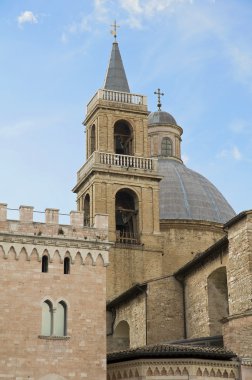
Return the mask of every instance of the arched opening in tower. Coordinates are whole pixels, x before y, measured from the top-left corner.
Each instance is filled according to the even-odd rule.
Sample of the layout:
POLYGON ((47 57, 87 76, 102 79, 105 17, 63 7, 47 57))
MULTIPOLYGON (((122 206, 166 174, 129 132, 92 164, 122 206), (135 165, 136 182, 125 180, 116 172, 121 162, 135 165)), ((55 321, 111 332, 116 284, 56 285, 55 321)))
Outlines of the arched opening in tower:
POLYGON ((218 335, 222 335, 222 326, 221 319, 228 316, 229 312, 228 301, 228 293, 227 280, 226 267, 220 267, 212 272, 208 277, 207 281, 208 295, 208 305, 209 321, 209 325, 210 335, 213 336, 218 335))
POLYGON ((132 128, 126 121, 122 120, 115 122, 114 131, 114 142, 115 152, 116 154, 129 155, 133 155, 133 137, 132 128))
POLYGON ((139 244, 138 221, 138 200, 136 194, 132 191, 128 189, 122 189, 116 194, 115 205, 115 210, 116 216, 115 214, 116 224, 116 241, 121 243, 128 244, 139 244))
POLYGON ((86 195, 84 199, 84 226, 90 226, 90 198, 89 194, 86 194, 86 195))
POLYGON ((90 140, 90 156, 96 149, 96 136, 95 125, 92 125, 91 129, 90 140))

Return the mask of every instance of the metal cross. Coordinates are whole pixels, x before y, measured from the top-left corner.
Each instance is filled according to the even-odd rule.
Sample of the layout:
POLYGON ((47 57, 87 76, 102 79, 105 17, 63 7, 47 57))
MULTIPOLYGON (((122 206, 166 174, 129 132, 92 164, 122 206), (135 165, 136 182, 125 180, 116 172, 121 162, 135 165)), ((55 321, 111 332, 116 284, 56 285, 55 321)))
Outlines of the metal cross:
POLYGON ((117 34, 117 30, 120 26, 116 23, 116 19, 114 22, 115 23, 110 26, 114 29, 111 30, 111 34, 115 37, 114 38, 116 42, 117 34))
POLYGON ((157 106, 159 111, 161 111, 161 104, 162 106, 161 101, 161 96, 165 95, 163 94, 165 93, 161 93, 160 89, 158 87, 157 91, 154 92, 154 94, 158 95, 158 102, 157 106))

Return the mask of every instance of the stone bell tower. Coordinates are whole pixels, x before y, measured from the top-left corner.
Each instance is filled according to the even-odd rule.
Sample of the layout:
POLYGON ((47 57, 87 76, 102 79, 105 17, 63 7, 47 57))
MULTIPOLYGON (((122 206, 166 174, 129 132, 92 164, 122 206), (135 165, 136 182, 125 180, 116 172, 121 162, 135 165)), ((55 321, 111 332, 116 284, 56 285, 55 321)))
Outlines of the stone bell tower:
POLYGON ((147 100, 145 96, 130 92, 117 41, 115 40, 112 46, 112 50, 103 88, 99 89, 87 105, 87 112, 84 123, 86 130, 86 161, 77 174, 77 183, 73 190, 77 195, 78 210, 84 211, 84 224, 92 226, 96 214, 108 214, 109 226, 109 240, 115 243, 110 252, 110 266, 108 270, 108 297, 112 297, 130 287, 134 283, 143 281, 161 275, 161 251, 162 243, 159 228, 159 181, 163 178, 157 175, 157 158, 149 158, 147 117, 149 113, 147 109, 147 100))

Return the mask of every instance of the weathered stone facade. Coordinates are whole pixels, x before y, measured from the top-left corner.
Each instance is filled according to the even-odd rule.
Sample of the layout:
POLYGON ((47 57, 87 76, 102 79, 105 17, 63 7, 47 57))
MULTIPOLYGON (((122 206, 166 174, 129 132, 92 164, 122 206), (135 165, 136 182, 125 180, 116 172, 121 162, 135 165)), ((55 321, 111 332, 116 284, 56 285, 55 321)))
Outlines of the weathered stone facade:
POLYGON ((4 379, 48 379, 52 380, 61 379, 80 379, 84 378, 106 380, 105 315, 106 268, 108 264, 107 217, 102 215, 96 215, 96 221, 98 228, 82 228, 83 214, 75 212, 71 214, 71 225, 58 225, 58 210, 46 209, 46 223, 36 223, 32 221, 32 207, 20 206, 20 221, 14 221, 6 219, 7 208, 5 204, 0 204, 0 257, 1 273, 0 282, 2 291, 0 297, 1 301, 0 332, 0 377, 4 379), (54 321, 53 331, 57 331, 57 321, 55 312, 59 303, 63 301, 66 308, 65 333, 59 336, 52 333, 44 336, 42 330, 42 308, 45 301, 51 302, 54 321), (64 258, 69 258, 70 266, 68 273, 64 273, 64 258), (42 272, 43 257, 47 257, 48 267, 46 272, 42 272))

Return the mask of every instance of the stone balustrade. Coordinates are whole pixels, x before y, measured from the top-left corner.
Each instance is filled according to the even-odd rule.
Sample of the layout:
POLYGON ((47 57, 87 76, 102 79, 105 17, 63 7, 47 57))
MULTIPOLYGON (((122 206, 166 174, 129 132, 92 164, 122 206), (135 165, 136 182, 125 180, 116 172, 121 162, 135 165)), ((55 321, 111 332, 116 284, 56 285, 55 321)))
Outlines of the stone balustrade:
POLYGON ((81 168, 77 173, 77 177, 78 181, 86 175, 91 168, 95 165, 106 165, 110 167, 112 166, 117 167, 123 167, 128 169, 132 168, 133 169, 139 169, 145 171, 152 171, 157 172, 157 159, 150 158, 146 158, 134 156, 100 152, 96 151, 91 155, 87 161, 81 168))
POLYGON ((134 105, 147 106, 147 100, 146 96, 141 95, 137 94, 128 93, 103 89, 99 89, 88 104, 87 107, 87 113, 91 112, 90 111, 99 100, 103 101, 110 101, 120 103, 129 104, 134 105))

